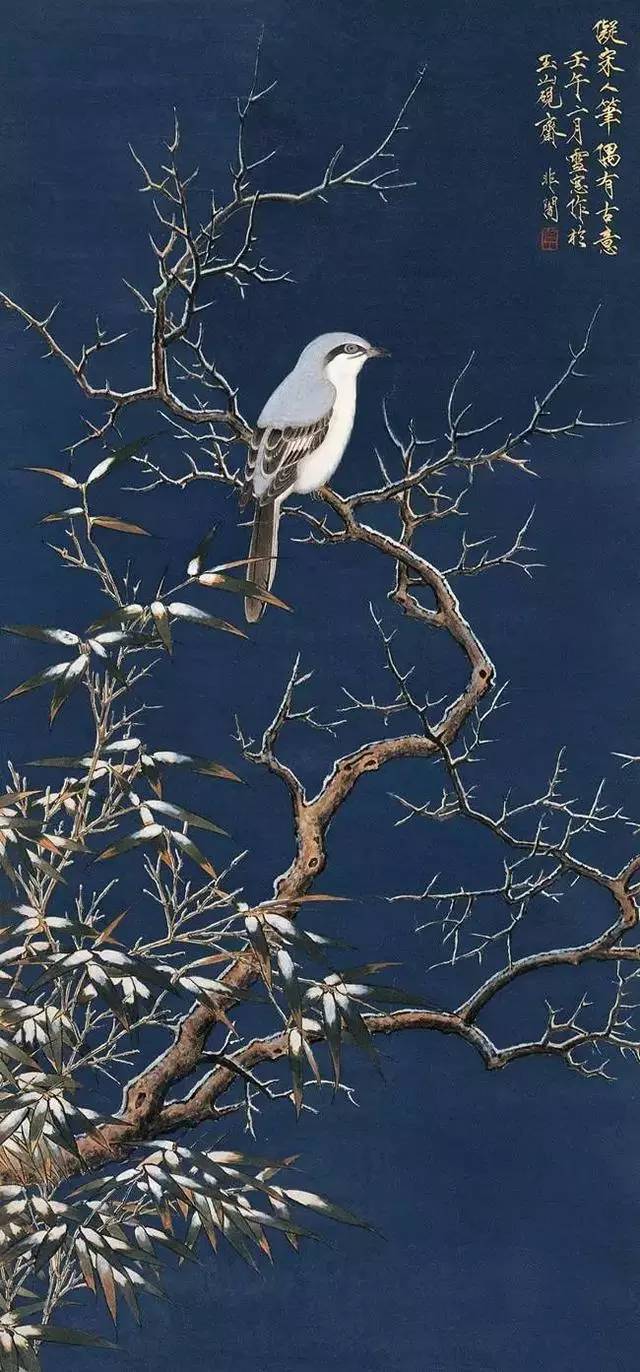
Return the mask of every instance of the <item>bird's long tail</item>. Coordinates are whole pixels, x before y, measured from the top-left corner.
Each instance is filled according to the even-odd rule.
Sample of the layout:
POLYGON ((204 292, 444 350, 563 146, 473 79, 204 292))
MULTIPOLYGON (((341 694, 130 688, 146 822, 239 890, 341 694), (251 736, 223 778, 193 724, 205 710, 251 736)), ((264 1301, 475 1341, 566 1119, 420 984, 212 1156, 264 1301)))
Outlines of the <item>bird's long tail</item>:
MULTIPOLYGON (((263 590, 270 590, 274 579, 277 561, 280 508, 280 500, 256 505, 249 554, 247 578, 263 590)), ((257 597, 247 596, 244 603, 246 620, 251 623, 258 621, 266 608, 265 602, 257 597)))

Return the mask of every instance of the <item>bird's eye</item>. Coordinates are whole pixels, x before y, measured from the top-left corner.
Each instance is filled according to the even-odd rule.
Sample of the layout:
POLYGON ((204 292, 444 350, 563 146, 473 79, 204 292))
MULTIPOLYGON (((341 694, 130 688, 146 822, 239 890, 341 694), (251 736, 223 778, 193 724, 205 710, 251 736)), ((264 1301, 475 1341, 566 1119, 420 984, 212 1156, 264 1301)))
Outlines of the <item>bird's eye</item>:
POLYGON ((353 355, 361 352, 361 349, 359 345, 354 343, 347 343, 344 347, 345 353, 353 355))

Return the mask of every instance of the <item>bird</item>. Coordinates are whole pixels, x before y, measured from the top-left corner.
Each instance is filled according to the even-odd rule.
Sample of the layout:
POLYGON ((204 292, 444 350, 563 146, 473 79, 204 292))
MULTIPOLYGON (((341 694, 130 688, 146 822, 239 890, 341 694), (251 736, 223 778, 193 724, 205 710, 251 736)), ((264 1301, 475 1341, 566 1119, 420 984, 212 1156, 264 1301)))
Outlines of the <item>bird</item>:
MULTIPOLYGON (((248 452, 241 504, 246 504, 253 495, 255 508, 248 564, 248 578, 262 591, 271 591, 277 563, 279 518, 282 502, 292 493, 304 494, 317 491, 332 478, 342 458, 350 438, 355 417, 357 378, 367 360, 388 356, 388 351, 354 334, 336 331, 319 335, 304 347, 295 365, 270 396, 258 418, 248 452)), ((249 593, 245 599, 245 618, 250 624, 259 620, 266 607, 265 600, 249 593)))

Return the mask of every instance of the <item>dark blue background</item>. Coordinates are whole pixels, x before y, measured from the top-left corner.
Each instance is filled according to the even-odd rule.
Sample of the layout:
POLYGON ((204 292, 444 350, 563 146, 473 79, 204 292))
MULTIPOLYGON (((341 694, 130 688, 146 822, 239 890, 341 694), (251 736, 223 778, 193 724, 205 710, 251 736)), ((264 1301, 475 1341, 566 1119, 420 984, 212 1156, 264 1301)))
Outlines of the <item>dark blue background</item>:
MULTIPOLYGON (((505 430, 519 425, 603 300, 585 380, 560 402, 561 419, 583 402, 588 419, 638 416, 639 26, 631 0, 614 6, 624 35, 624 161, 619 195, 622 248, 618 259, 537 249, 542 154, 534 135, 536 53, 585 47, 600 10, 584 3, 401 3, 397 0, 214 0, 4 3, 2 22, 2 288, 42 313, 61 297, 60 336, 76 352, 98 311, 112 329, 134 330, 127 357, 144 367, 145 328, 120 279, 149 286, 153 271, 146 235, 153 222, 126 147, 128 139, 151 161, 178 108, 189 161, 200 164, 204 190, 225 180, 234 137, 234 97, 247 88, 258 31, 264 24, 264 75, 280 82, 256 129, 258 151, 283 148, 268 178, 292 189, 315 178, 335 145, 367 150, 395 110, 422 60, 429 70, 402 143, 402 169, 419 183, 384 206, 357 192, 332 197, 329 204, 263 215, 264 249, 273 265, 289 268, 296 284, 250 292, 245 303, 222 293, 206 317, 211 346, 253 416, 309 337, 328 328, 352 329, 392 348, 393 361, 363 377, 357 429, 338 484, 371 484, 383 390, 399 423, 412 415, 424 436, 442 435, 448 385, 474 348, 478 357, 466 387, 481 419, 503 414, 505 430)), ((636 1368, 639 1358, 637 1141, 640 1125, 637 1066, 620 1063, 616 1085, 584 1080, 555 1064, 529 1062, 488 1077, 468 1047, 433 1035, 385 1045, 387 1085, 354 1061, 359 1110, 340 1100, 319 1117, 265 1116, 261 1148, 299 1147, 307 1179, 374 1219, 386 1241, 339 1229, 328 1246, 281 1252, 275 1268, 256 1278, 228 1253, 175 1276, 169 1304, 151 1303, 141 1333, 123 1317, 120 1364, 140 1372, 191 1364, 237 1372, 339 1367, 381 1372, 636 1368)), ((536 500, 534 538, 545 566, 530 583, 513 570, 462 583, 463 604, 510 688, 498 744, 484 767, 489 800, 505 784, 536 787, 566 742, 573 794, 618 771, 611 751, 637 749, 637 425, 537 448, 538 480, 507 472, 478 482, 470 531, 510 535, 536 500)), ((333 717, 340 688, 387 690, 367 599, 385 609, 386 569, 360 551, 300 548, 285 541, 277 589, 297 607, 295 618, 269 613, 248 645, 189 634, 158 685, 165 712, 150 719, 150 740, 236 762, 230 696, 248 730, 263 726, 296 648, 316 671, 321 715, 333 717)), ((424 910, 375 899, 388 891, 420 889, 438 869, 450 880, 498 872, 499 855, 457 828, 394 827, 390 790, 426 797, 423 773, 407 767, 367 781, 333 828, 324 889, 361 898, 331 920, 370 957, 402 956, 408 982, 457 1002, 465 979, 424 973, 438 952, 432 939, 412 933, 424 910)), ((91 587, 56 565, 34 525, 60 494, 13 470, 21 463, 52 463, 79 432, 82 407, 72 382, 8 316, 0 318, 2 402, 1 618, 81 627, 99 606, 91 587)), ((223 518, 219 557, 244 555, 233 508, 207 486, 126 504, 114 481, 103 508, 136 514, 159 535, 146 563, 178 573, 190 548, 216 513, 223 518)), ((199 794, 253 851, 245 869, 249 893, 262 896, 291 853, 286 802, 277 785, 255 779, 240 798, 208 782, 199 794)), ((16 760, 49 751, 44 699, 4 705, 1 753, 16 760)), ((559 978, 514 993, 496 1035, 538 1032, 544 993, 568 1005, 585 983, 559 978)), ((463 669, 456 657, 409 629, 406 652, 431 690, 463 669)), ((335 744, 327 736, 292 734, 290 753, 312 784, 321 779, 335 744)), ((43 658, 36 646, 7 639, 2 646, 2 689, 34 672, 43 658)), ((533 943, 581 936, 595 911, 585 896, 560 930, 555 912, 531 932, 533 943)), ((115 1367, 117 1355, 50 1353, 49 1367, 115 1367)), ((60 718, 55 751, 79 742, 72 719, 60 718)), ((66 1317, 109 1332, 90 1302, 66 1317)), ((126 434, 150 432, 155 416, 128 415, 126 434)), ((424 543, 447 560, 446 542, 430 533, 424 543)))

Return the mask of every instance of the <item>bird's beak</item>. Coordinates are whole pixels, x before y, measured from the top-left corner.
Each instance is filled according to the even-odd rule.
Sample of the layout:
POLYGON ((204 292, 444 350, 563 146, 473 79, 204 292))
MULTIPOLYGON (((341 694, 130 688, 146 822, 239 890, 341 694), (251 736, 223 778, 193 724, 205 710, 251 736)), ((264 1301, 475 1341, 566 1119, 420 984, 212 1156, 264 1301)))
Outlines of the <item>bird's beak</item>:
POLYGON ((368 358, 381 358, 388 357, 392 354, 387 349, 380 347, 370 346, 368 350, 368 358))

